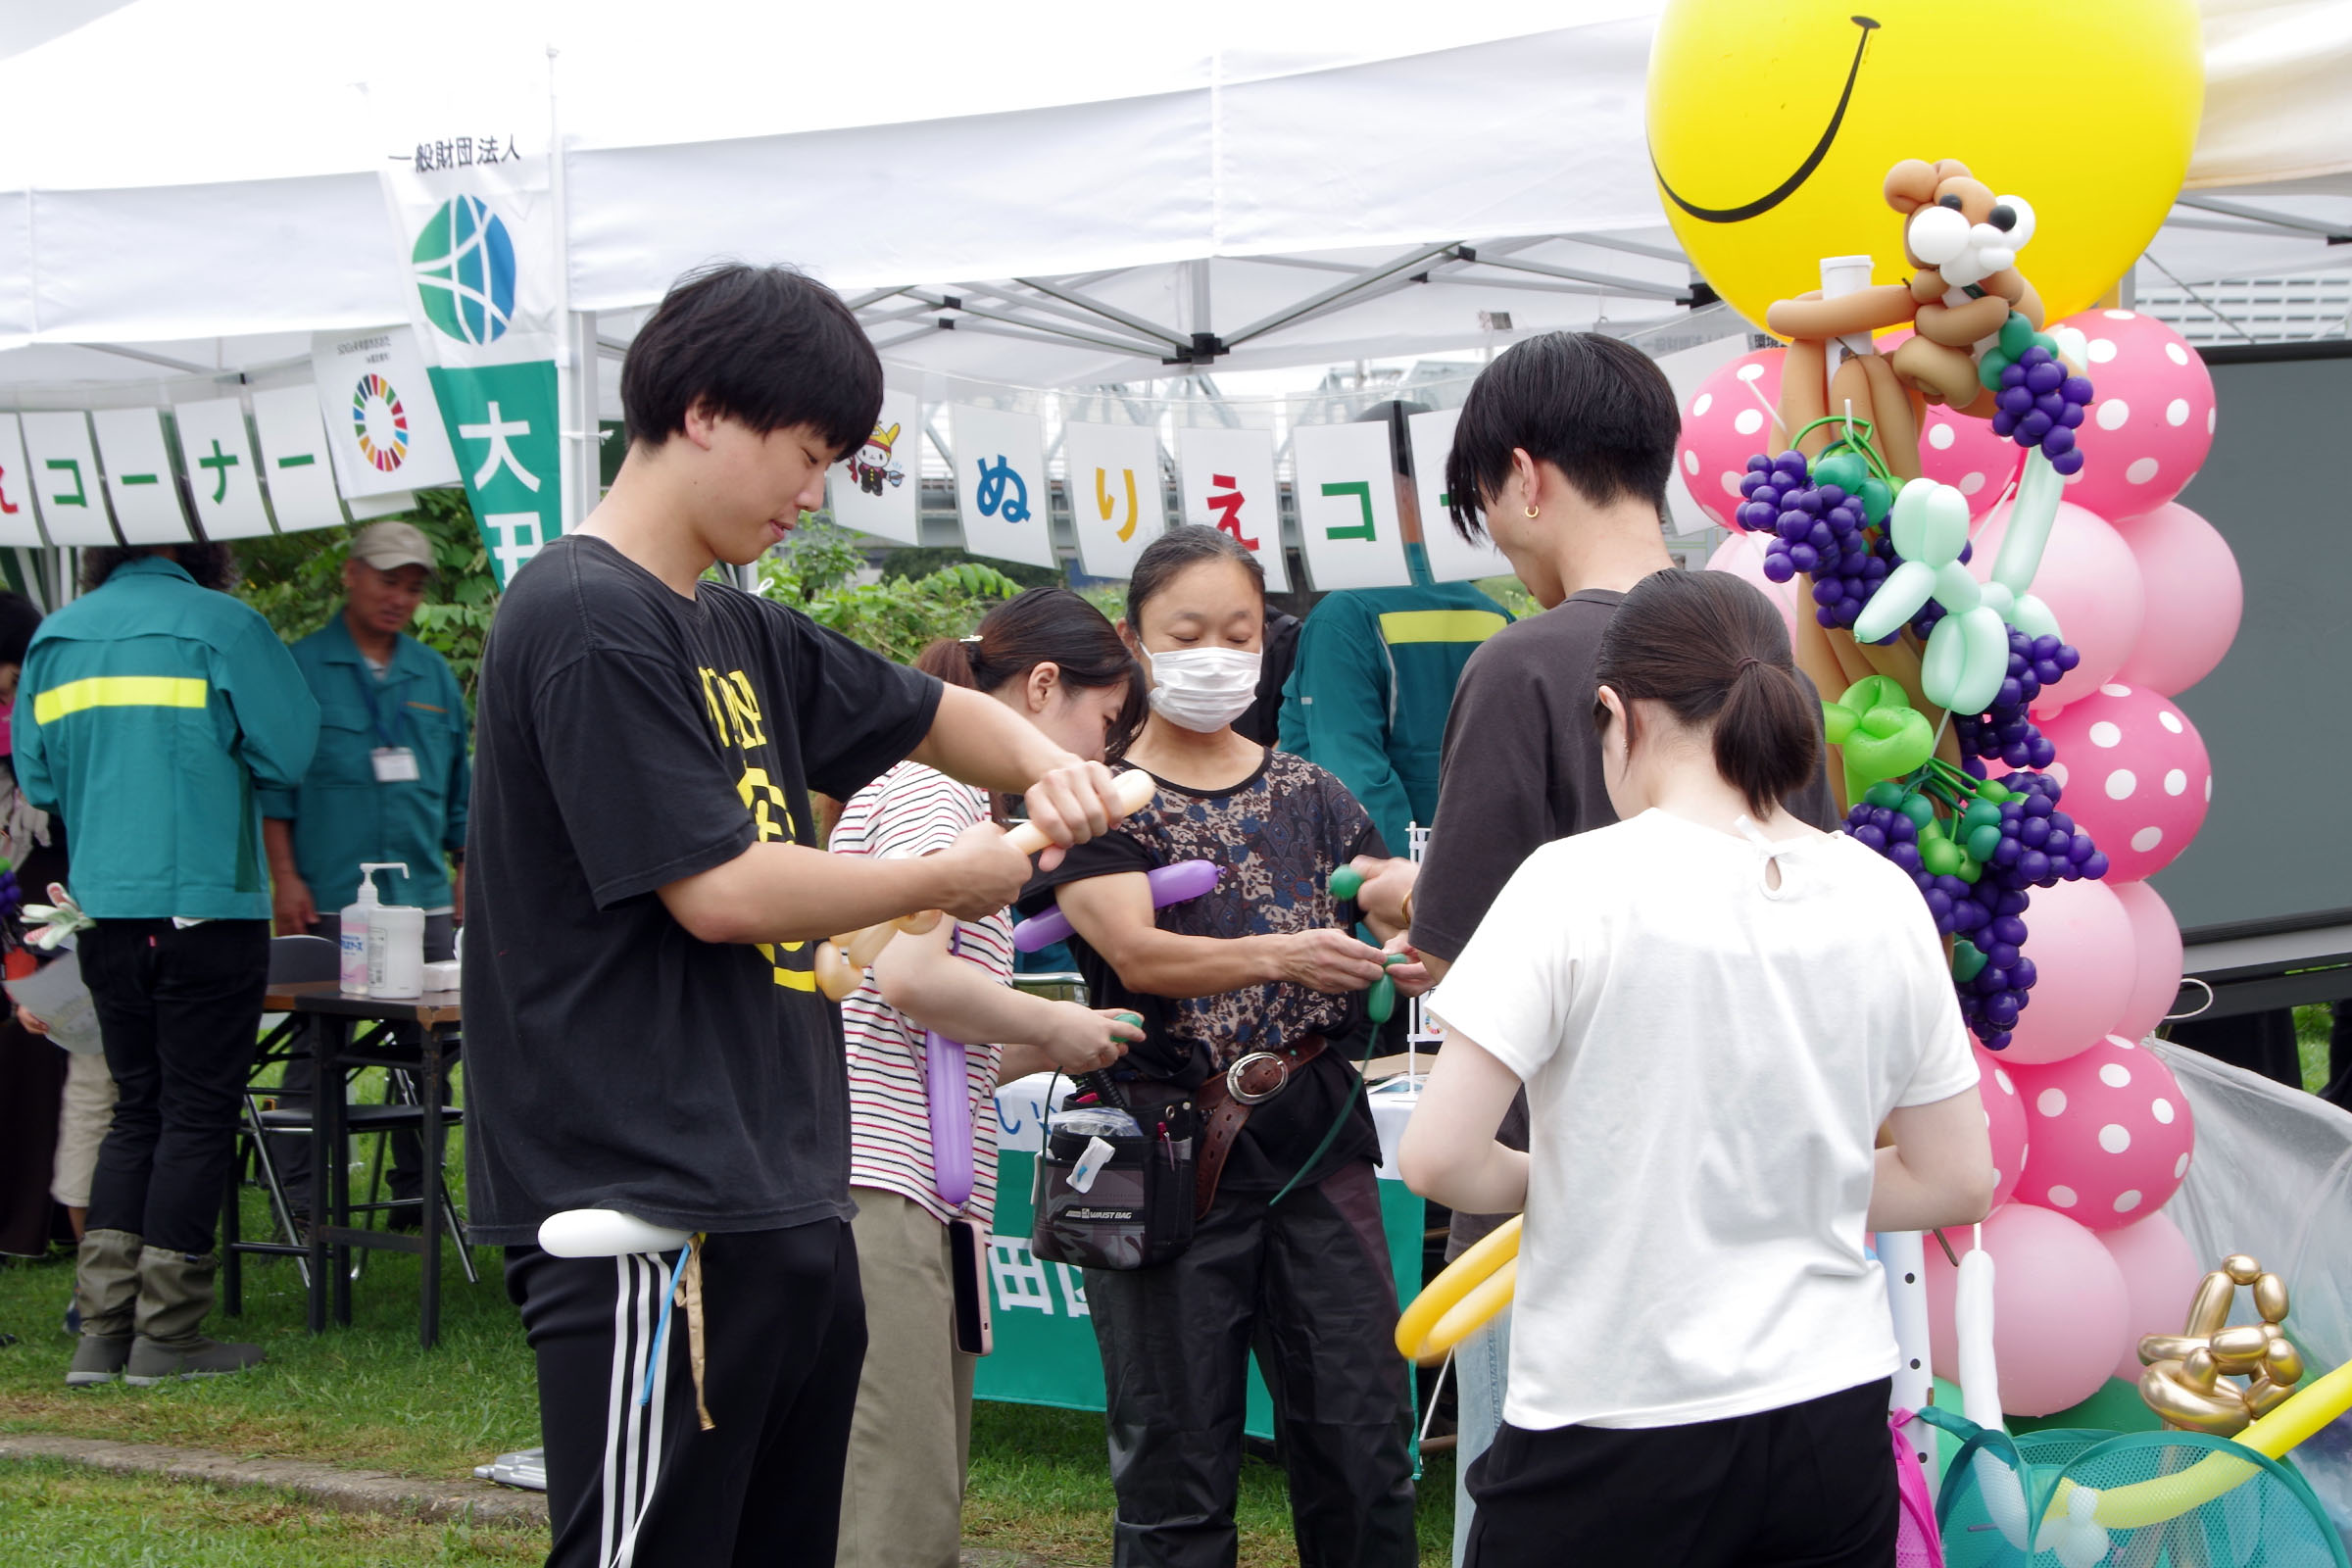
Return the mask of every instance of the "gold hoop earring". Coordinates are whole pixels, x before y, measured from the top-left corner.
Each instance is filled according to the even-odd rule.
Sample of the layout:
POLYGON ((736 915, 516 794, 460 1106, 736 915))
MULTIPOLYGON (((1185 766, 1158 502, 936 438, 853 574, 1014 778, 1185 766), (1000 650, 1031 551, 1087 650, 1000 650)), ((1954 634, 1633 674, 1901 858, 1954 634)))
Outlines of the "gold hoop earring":
POLYGON ((1530 519, 1534 519, 1540 516, 1540 513, 1537 507, 1530 505, 1525 510, 1525 516, 1530 519))

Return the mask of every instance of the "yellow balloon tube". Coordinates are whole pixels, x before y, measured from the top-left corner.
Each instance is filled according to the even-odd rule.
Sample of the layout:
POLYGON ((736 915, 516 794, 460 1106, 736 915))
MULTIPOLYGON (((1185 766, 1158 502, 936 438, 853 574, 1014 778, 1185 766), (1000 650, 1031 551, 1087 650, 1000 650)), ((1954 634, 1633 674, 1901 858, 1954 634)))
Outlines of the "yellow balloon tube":
POLYGON ((1395 1341, 1400 1354, 1420 1364, 1431 1364, 1510 1302, 1513 1294, 1523 1216, 1514 1215, 1468 1250, 1427 1286, 1399 1317, 1395 1341))

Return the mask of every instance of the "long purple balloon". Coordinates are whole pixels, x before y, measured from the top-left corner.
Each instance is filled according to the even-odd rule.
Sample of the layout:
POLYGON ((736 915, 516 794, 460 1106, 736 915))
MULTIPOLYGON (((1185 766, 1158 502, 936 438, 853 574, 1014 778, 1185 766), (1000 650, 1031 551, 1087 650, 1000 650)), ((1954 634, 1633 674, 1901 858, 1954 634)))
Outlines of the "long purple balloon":
MULTIPOLYGON (((1212 891, 1221 877, 1221 869, 1214 861, 1194 858, 1152 869, 1147 875, 1154 908, 1188 901, 1212 891)), ((1067 918, 1055 907, 1017 924, 1011 933, 1014 946, 1020 952, 1035 953, 1074 935, 1067 918)))
POLYGON ((935 1187, 943 1201, 958 1206, 969 1200, 974 1186, 974 1139, 964 1045, 927 1030, 924 1037, 925 1072, 935 1187))

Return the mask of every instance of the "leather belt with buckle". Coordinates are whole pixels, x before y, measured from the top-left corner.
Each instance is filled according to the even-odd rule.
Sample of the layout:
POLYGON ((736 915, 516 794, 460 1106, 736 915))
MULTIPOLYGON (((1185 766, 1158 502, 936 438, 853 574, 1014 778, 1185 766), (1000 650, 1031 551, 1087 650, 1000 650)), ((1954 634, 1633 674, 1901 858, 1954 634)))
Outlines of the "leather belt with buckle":
POLYGON ((1204 1217, 1211 1206, 1224 1164, 1253 1107, 1279 1095, 1297 1071, 1322 1053, 1327 1041, 1318 1033, 1278 1051, 1249 1053, 1236 1060, 1222 1073, 1209 1076, 1199 1095, 1203 1117, 1200 1149, 1196 1169, 1196 1215, 1204 1217))
POLYGON ((1286 1087, 1291 1075, 1291 1061, 1273 1053, 1255 1051, 1239 1058, 1225 1071, 1224 1080, 1230 1098, 1241 1104, 1252 1106, 1271 1099, 1286 1087))

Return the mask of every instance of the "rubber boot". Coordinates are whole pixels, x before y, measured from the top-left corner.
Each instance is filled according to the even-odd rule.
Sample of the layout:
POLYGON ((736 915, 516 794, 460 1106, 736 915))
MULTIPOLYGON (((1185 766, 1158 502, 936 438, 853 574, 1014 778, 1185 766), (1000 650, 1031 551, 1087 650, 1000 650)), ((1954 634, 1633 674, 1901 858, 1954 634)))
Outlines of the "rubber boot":
POLYGON ((172 1379, 238 1373, 266 1359, 258 1346, 214 1342, 199 1331, 214 1304, 214 1276, 219 1264, 218 1254, 193 1255, 147 1246, 140 1254, 134 1339, 123 1379, 132 1386, 149 1387, 172 1379))
POLYGON ((68 1387, 97 1386, 113 1382, 123 1370, 131 1352, 142 1243, 140 1236, 121 1231, 99 1229, 87 1231, 78 1247, 74 1302, 80 1315, 80 1333, 66 1379, 68 1387))

